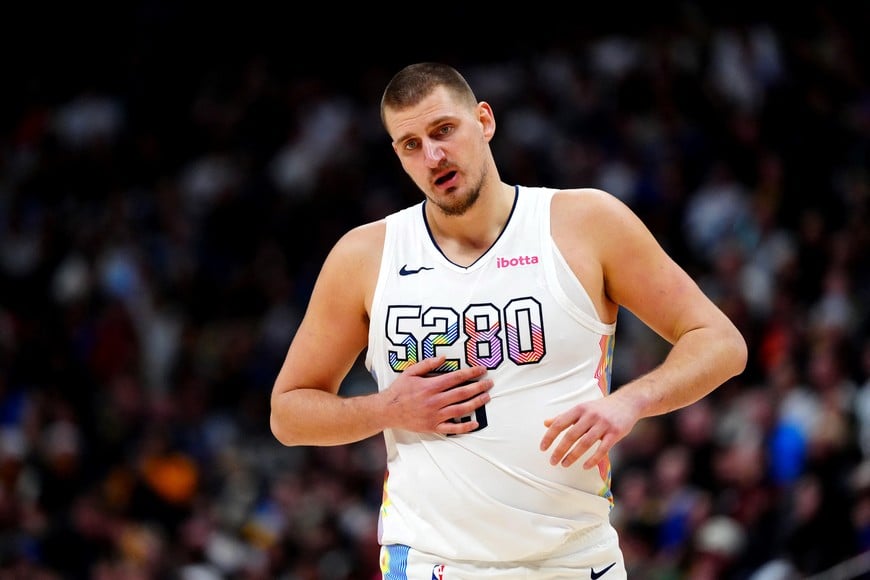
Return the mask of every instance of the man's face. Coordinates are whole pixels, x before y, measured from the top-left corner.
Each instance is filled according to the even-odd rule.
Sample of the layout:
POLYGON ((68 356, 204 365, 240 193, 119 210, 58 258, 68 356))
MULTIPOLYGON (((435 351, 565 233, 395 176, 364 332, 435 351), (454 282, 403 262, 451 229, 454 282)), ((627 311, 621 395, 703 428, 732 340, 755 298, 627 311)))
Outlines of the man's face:
POLYGON ((439 88, 416 105, 400 111, 388 109, 385 115, 386 124, 393 141, 392 145, 406 172, 429 200, 451 216, 464 213, 476 200, 486 172, 487 144, 492 132, 488 128, 493 125, 490 108, 482 103, 472 108, 452 97, 446 89, 439 88))

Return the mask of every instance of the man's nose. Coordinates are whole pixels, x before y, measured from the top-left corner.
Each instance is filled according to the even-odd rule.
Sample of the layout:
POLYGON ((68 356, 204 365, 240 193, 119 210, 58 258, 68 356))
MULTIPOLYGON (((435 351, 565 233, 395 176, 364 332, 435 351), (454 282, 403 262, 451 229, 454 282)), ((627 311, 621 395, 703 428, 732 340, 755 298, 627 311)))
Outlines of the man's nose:
POLYGON ((444 153, 440 145, 432 141, 424 141, 423 145, 425 158, 428 164, 432 166, 438 166, 444 157, 444 153))

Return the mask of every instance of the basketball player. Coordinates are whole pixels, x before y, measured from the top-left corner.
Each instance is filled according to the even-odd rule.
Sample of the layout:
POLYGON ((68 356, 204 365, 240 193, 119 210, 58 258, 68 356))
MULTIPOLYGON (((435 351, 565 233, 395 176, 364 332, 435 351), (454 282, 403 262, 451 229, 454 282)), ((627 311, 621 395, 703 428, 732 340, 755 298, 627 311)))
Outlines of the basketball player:
POLYGON ((326 258, 303 319, 276 380, 272 397, 271 430, 282 444, 327 446, 351 443, 383 433, 388 462, 380 520, 381 564, 384 580, 509 578, 617 580, 627 575, 617 535, 608 518, 613 503, 608 452, 642 418, 663 414, 693 403, 745 369, 746 343, 736 328, 659 245, 637 216, 615 197, 596 189, 557 190, 503 183, 489 145, 497 125, 490 104, 478 100, 459 71, 438 63, 419 63, 400 70, 384 89, 380 115, 401 165, 426 197, 421 203, 345 233, 326 258), (658 368, 616 388, 609 384, 615 328, 619 306, 625 306, 673 346, 658 368), (378 393, 352 397, 338 395, 340 384, 366 347, 366 365, 378 384, 378 393))

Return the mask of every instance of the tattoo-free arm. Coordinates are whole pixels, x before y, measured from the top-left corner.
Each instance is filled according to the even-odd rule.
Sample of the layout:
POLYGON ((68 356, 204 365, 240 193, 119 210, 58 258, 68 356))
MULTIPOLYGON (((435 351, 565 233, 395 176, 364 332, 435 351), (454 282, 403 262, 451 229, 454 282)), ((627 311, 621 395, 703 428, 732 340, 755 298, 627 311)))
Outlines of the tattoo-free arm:
POLYGON ((588 248, 584 250, 583 256, 600 265, 600 276, 587 276, 587 287, 600 288, 602 302, 626 308, 673 346, 663 362, 651 371, 617 388, 604 398, 575 406, 547 421, 540 449, 547 450, 558 440, 551 452, 551 462, 570 466, 595 445, 596 449, 585 458, 584 467, 589 468, 603 461, 607 452, 628 433, 641 418, 664 414, 691 404, 708 394, 729 379, 743 371, 748 356, 744 338, 727 316, 705 295, 687 273, 669 257, 638 217, 619 200, 601 191, 586 190, 571 203, 562 204, 567 214, 572 212, 588 248))

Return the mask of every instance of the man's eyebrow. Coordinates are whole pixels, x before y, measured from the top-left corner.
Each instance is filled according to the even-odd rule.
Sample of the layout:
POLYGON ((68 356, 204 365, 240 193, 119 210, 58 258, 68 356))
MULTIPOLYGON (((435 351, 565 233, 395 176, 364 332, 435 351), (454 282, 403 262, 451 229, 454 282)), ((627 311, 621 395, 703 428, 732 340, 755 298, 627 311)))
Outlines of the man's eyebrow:
POLYGON ((394 139, 394 142, 398 144, 403 142, 411 138, 412 135, 410 133, 406 133, 406 134, 400 136, 394 139))
MULTIPOLYGON (((426 127, 426 132, 445 123, 454 121, 457 117, 454 115, 443 115, 429 122, 426 127)), ((412 133, 406 133, 399 137, 394 140, 396 143, 400 143, 408 139, 412 138, 412 133)))

